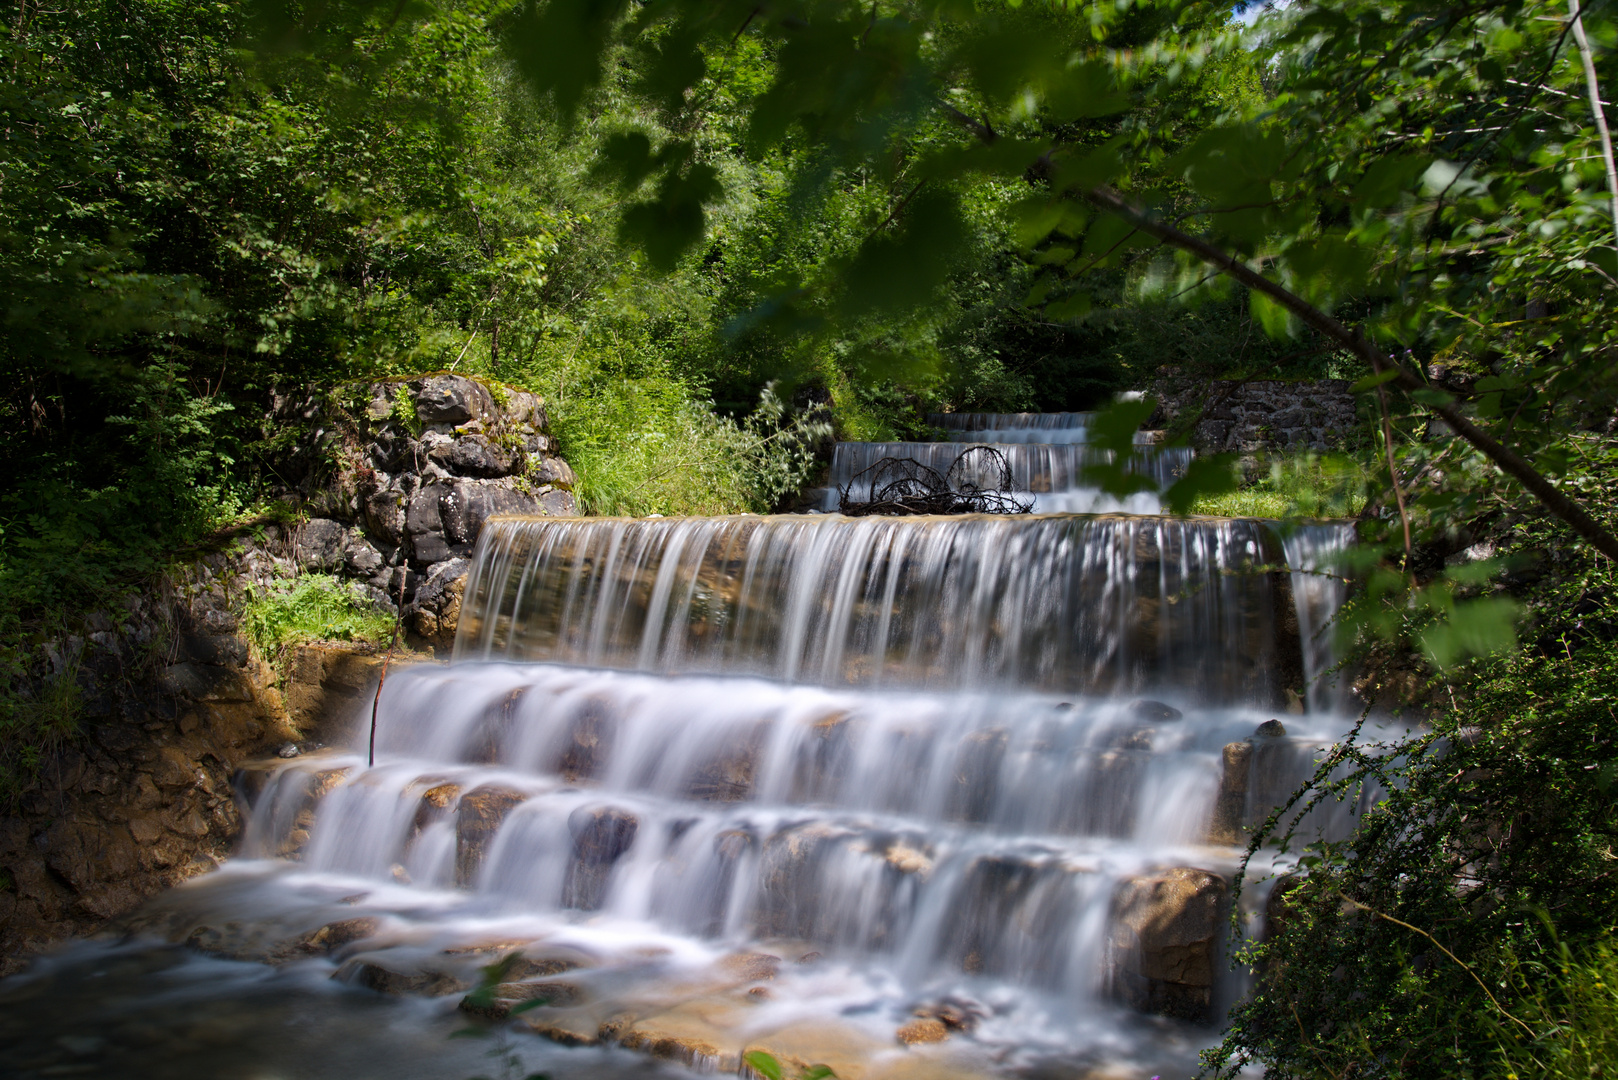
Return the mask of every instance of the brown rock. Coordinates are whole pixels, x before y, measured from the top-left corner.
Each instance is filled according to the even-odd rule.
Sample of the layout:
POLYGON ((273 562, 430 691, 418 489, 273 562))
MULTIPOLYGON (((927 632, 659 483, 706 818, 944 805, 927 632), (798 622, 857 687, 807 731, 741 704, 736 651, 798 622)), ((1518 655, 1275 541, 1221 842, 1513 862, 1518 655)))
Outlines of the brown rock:
POLYGON ((1123 883, 1115 897, 1110 949, 1112 956, 1111 982, 1115 996, 1133 1008, 1189 1020, 1207 1020, 1211 1006, 1217 955, 1228 899, 1228 885, 1223 877, 1210 871, 1192 868, 1173 868, 1123 883))
POLYGON ((701 766, 692 777, 687 786, 688 796, 698 799, 729 802, 744 801, 751 796, 755 778, 756 761, 761 750, 768 725, 759 723, 745 736, 726 746, 722 752, 701 766))
POLYGON ((163 827, 159 818, 155 814, 130 819, 128 827, 132 836, 136 842, 144 845, 154 843, 162 835, 163 827))
POLYGON ((912 1021, 900 1027, 896 1033, 897 1040, 904 1045, 941 1042, 948 1037, 949 1031, 943 1022, 934 1018, 920 1018, 912 1021))
POLYGON ((159 788, 174 789, 189 787, 197 784, 200 766, 177 747, 170 746, 161 748, 152 769, 152 778, 159 788))
POLYGON ((528 798, 524 793, 497 787, 482 787, 461 797, 457 813, 456 883, 464 887, 470 886, 483 862, 488 846, 511 810, 528 798))
POLYGON ((283 701, 290 720, 305 736, 334 743, 345 733, 331 728, 339 720, 347 720, 362 702, 382 659, 368 646, 348 644, 317 643, 300 646, 294 651, 287 676, 283 701))
POLYGON ((1249 741, 1228 743, 1223 749, 1222 774, 1219 788, 1208 833, 1208 843, 1224 845, 1238 845, 1246 842, 1245 829, 1249 786, 1254 747, 1249 741))
POLYGON ((470 995, 460 1001, 459 1008, 463 1011, 489 1019, 500 1020, 509 1016, 513 1007, 528 1001, 541 1001, 546 1008, 566 1008, 578 1005, 585 998, 582 990, 573 984, 562 982, 510 982, 496 985, 489 1000, 481 1001, 470 995))
POLYGON ((429 788, 422 793, 412 824, 412 836, 415 836, 430 825, 446 816, 459 797, 461 789, 459 785, 452 783, 441 783, 429 788))
POLYGON ((132 874, 140 867, 139 852, 127 829, 115 829, 91 822, 74 822, 58 819, 42 836, 45 861, 49 868, 78 891, 82 892, 100 883, 132 874))
POLYGON ((596 777, 604 763, 611 744, 614 728, 610 702, 593 698, 582 707, 572 726, 569 740, 562 749, 554 768, 568 783, 575 783, 596 777))
POLYGON ((371 961, 352 961, 335 972, 334 978, 386 994, 397 996, 409 995, 414 996, 439 997, 467 991, 472 985, 470 981, 451 973, 432 971, 395 971, 371 961))
POLYGON ((781 958, 770 954, 751 952, 728 955, 719 961, 718 966, 728 975, 742 982, 768 981, 775 978, 781 964, 781 958))
POLYGON ((299 937, 285 949, 277 952, 271 962, 301 956, 329 954, 375 935, 381 927, 381 920, 375 917, 358 917, 328 924, 299 937))

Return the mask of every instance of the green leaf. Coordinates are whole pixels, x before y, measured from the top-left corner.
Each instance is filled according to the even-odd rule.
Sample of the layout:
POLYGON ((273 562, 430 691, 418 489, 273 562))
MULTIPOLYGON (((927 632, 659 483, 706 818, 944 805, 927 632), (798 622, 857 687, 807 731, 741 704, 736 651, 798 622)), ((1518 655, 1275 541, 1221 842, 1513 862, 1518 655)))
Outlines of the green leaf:
POLYGON ((1134 436, 1144 422, 1156 410, 1156 402, 1148 398, 1123 398, 1096 413, 1089 423, 1089 439, 1092 444, 1122 457, 1134 451, 1134 436))
POLYGON ((1361 379, 1351 385, 1350 392, 1355 393, 1362 393, 1392 381, 1397 378, 1399 373, 1397 369, 1390 368, 1383 371, 1361 379))
POLYGON ((1082 318, 1092 310, 1092 297, 1087 291, 1077 291, 1057 301, 1047 304, 1044 310, 1046 318, 1054 322, 1063 322, 1082 318))
POLYGON ((845 290, 839 306, 846 315, 856 317, 879 313, 900 315, 927 301, 943 285, 970 235, 953 193, 934 189, 920 191, 903 210, 897 233, 885 228, 866 240, 843 278, 845 290))
POLYGON ((812 1064, 801 1073, 799 1080, 836 1080, 836 1074, 832 1068, 824 1064, 812 1064))
POLYGON ((544 1007, 550 1004, 551 998, 539 997, 523 1001, 511 1007, 508 1015, 518 1015, 537 1008, 544 1007))
POLYGON ((1250 290, 1250 309, 1268 336, 1277 339, 1292 337, 1295 324, 1292 314, 1266 294, 1255 290, 1250 290))
POLYGON ((724 193, 716 170, 712 165, 697 164, 682 174, 670 172, 660 181, 655 199, 630 205, 623 214, 619 232, 621 241, 641 246, 653 268, 663 272, 671 271, 684 253, 701 241, 705 233, 706 219, 704 205, 719 200, 724 193))
POLYGON ((1413 190, 1423 173, 1431 166, 1433 159, 1428 155, 1393 155, 1376 159, 1363 175, 1353 189, 1352 198, 1364 208, 1380 208, 1393 204, 1404 192, 1413 190))
POLYGON ((1507 598, 1489 597, 1455 603, 1452 609, 1420 634, 1421 647, 1436 668, 1443 670, 1468 657, 1490 655, 1514 650, 1517 644, 1516 623, 1520 608, 1516 602, 1507 598))
POLYGON ((1107 116, 1123 111, 1129 104, 1129 98, 1116 87, 1116 73, 1112 64, 1098 61, 1088 61, 1073 68, 1048 86, 1045 96, 1045 105, 1049 114, 1059 120, 1069 121, 1107 116))
POLYGON ((754 1050, 743 1055, 743 1062, 765 1080, 782 1080, 783 1070, 781 1063, 772 1055, 764 1051, 754 1050))

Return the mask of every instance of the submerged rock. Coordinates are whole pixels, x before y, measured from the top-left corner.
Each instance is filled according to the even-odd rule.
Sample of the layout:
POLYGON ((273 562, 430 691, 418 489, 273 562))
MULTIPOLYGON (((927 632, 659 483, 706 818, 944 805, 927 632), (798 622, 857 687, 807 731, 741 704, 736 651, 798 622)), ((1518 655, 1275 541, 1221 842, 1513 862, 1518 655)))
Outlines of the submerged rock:
POLYGON ((1149 699, 1136 699, 1128 705, 1129 714, 1137 719, 1150 722, 1167 722, 1181 719, 1183 715, 1181 711, 1165 703, 1149 699))
POLYGON ((569 817, 568 826, 573 842, 573 860, 569 867, 562 891, 564 906, 587 910, 598 909, 604 898, 608 876, 616 862, 633 844, 639 828, 639 819, 633 814, 614 806, 576 809, 569 817))
POLYGON ((940 1042, 948 1037, 950 1031, 943 1022, 935 1018, 919 1018, 903 1025, 896 1031, 896 1037, 899 1042, 905 1045, 940 1042))

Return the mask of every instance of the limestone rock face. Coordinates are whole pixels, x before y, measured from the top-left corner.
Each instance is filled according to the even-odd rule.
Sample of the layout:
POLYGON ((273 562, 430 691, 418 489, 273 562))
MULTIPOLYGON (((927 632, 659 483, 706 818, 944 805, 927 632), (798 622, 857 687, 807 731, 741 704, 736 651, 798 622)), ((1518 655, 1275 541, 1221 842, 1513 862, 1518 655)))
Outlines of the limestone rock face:
POLYGON ((1110 945, 1112 990, 1118 999, 1135 1009, 1195 1021, 1206 1020, 1210 1013, 1222 930, 1228 909, 1229 891, 1225 878, 1208 870, 1180 867, 1127 881, 1115 895, 1110 945))
POLYGON ((473 434, 460 436, 451 442, 434 447, 429 454, 430 458, 451 473, 462 476, 493 478, 508 476, 513 472, 514 457, 511 452, 482 435, 473 434))
POLYGON ((347 530, 341 522, 326 518, 315 518, 298 527, 295 548, 298 564, 306 570, 329 572, 342 566, 345 560, 344 546, 347 530))
POLYGON ((456 558, 447 560, 430 568, 426 580, 417 590, 411 622, 413 630, 437 649, 448 651, 454 644, 469 563, 466 559, 456 558))

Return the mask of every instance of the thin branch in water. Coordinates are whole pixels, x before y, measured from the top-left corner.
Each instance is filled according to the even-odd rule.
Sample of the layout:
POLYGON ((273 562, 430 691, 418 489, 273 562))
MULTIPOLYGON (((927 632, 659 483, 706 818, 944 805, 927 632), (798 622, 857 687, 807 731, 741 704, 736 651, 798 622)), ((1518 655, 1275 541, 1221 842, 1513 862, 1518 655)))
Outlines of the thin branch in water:
POLYGON ((399 591, 396 612, 396 619, 388 652, 385 656, 373 702, 371 717, 368 750, 368 768, 374 766, 379 702, 389 665, 398 641, 402 620, 405 586, 408 576, 408 567, 402 564, 399 568, 399 591))

